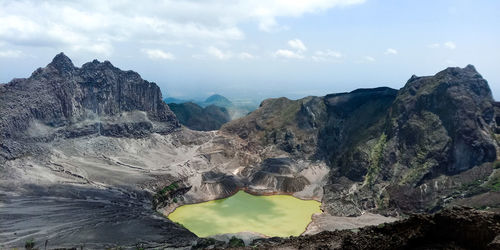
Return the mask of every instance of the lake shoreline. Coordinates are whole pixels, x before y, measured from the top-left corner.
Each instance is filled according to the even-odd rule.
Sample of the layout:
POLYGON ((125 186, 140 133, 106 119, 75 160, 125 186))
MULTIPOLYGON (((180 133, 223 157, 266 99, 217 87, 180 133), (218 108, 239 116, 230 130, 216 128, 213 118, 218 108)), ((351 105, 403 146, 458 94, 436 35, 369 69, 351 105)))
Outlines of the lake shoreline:
POLYGON ((179 205, 176 209, 167 216, 167 218, 182 225, 186 228, 200 237, 209 237, 219 234, 223 234, 245 232, 251 232, 268 237, 279 237, 300 236, 307 228, 312 219, 313 214, 322 214, 321 203, 315 200, 303 200, 291 195, 283 194, 279 194, 255 195, 240 188, 236 194, 225 198, 194 204, 179 205), (183 210, 179 210, 182 206, 183 210))

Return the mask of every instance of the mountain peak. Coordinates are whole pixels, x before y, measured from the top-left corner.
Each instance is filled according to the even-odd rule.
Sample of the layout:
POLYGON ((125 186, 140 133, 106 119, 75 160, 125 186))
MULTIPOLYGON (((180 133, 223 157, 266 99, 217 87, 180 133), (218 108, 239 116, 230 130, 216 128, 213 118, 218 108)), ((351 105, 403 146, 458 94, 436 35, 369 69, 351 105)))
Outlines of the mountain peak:
POLYGON ((208 106, 213 104, 214 105, 222 107, 228 107, 233 105, 233 104, 230 100, 223 96, 218 94, 215 94, 208 97, 203 104, 203 106, 208 106))
POLYGON ((229 101, 227 98, 219 94, 214 94, 210 96, 205 100, 205 102, 209 102, 218 100, 229 101))
POLYGON ((58 70, 59 72, 63 73, 73 71, 75 68, 70 58, 66 56, 63 52, 61 52, 54 57, 52 61, 48 66, 51 66, 58 70))
POLYGON ((442 71, 437 74, 436 76, 449 76, 461 78, 467 77, 465 78, 482 78, 482 77, 477 71, 473 65, 469 64, 467 66, 463 68, 457 67, 449 67, 442 71))

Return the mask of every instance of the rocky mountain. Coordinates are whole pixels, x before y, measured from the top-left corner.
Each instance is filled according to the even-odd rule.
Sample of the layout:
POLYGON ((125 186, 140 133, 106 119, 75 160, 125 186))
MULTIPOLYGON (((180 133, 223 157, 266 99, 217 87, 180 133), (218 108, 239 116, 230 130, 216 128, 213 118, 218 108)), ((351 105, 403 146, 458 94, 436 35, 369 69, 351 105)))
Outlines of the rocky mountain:
MULTIPOLYGON (((387 88, 362 89, 347 93, 328 95, 324 97, 309 97, 295 101, 284 98, 265 100, 258 110, 243 118, 224 125, 222 131, 236 135, 258 147, 274 146, 298 159, 325 160, 331 169, 328 183, 325 187, 324 208, 332 214, 343 215, 357 215, 366 209, 385 213, 417 211, 433 211, 464 197, 471 197, 481 194, 492 198, 498 184, 498 171, 494 169, 493 163, 498 157, 498 123, 500 114, 487 83, 472 65, 462 68, 449 68, 433 76, 423 77, 413 76, 400 91, 387 88)), ((500 205, 500 200, 486 198, 481 206, 500 205)))
MULTIPOLYGON (((158 211, 165 214, 178 206, 226 197, 244 188, 257 194, 280 192, 295 192, 298 197, 321 199, 325 175, 329 172, 324 164, 291 160, 284 157, 274 161, 266 160, 263 164, 259 152, 247 147, 246 143, 231 135, 223 135, 217 131, 197 132, 181 126, 171 110, 161 99, 160 91, 156 84, 145 81, 135 72, 118 70, 108 62, 93 61, 76 68, 64 54, 59 54, 45 67, 37 70, 27 79, 16 79, 0 87, 1 129, 0 195, 2 202, 0 231, 13 232, 0 237, 0 248, 10 248, 22 246, 33 238, 38 246, 46 240, 51 248, 85 247, 95 248, 122 247, 131 248, 141 244, 150 247, 187 247, 197 240, 196 236, 184 228, 158 215, 158 211), (137 235, 137 230, 144 234, 137 235)), ((212 113, 211 106, 204 109, 212 113)), ((227 118, 227 113, 218 114, 227 118)), ((277 155, 270 154, 266 159, 277 155)))
MULTIPOLYGON (((0 219, 0 239, 0 248, 15 248, 34 238, 40 248, 44 241, 51 248, 177 248, 188 248, 214 241, 200 239, 186 229, 163 217, 179 206, 227 197, 242 189, 254 194, 288 194, 300 198, 320 201, 325 212, 313 217, 307 233, 339 229, 338 221, 349 218, 356 222, 340 228, 353 228, 393 221, 414 212, 434 212, 453 205, 468 205, 479 209, 500 210, 500 165, 499 161, 500 105, 494 101, 487 83, 471 65, 464 68, 449 68, 433 76, 412 77, 401 90, 387 88, 361 89, 346 93, 292 100, 281 98, 264 100, 258 109, 243 117, 225 124, 217 131, 195 131, 180 125, 179 121, 207 126, 206 122, 215 117, 228 118, 221 108, 202 108, 193 104, 171 105, 177 117, 162 100, 158 86, 141 78, 136 72, 119 70, 108 62, 93 61, 76 68, 64 54, 59 54, 46 67, 38 69, 28 78, 16 79, 0 87, 0 219), (370 220, 355 216, 368 215, 370 220)), ((434 226, 440 218, 424 216, 382 229, 366 228, 358 236, 349 230, 338 233, 325 232, 301 239, 257 241, 256 247, 295 246, 317 240, 331 247, 335 244, 376 244, 380 244, 370 234, 386 240, 393 232, 411 230, 417 234, 396 234, 400 246, 413 246, 407 239, 421 240, 444 228, 434 226)), ((463 212, 472 221, 489 225, 495 216, 463 212)), ((446 215, 444 221, 457 222, 461 229, 469 230, 460 219, 446 215)), ((486 230, 488 245, 497 231, 486 230)))
POLYGON ((205 131, 217 130, 224 124, 231 120, 230 114, 226 108, 214 105, 210 105, 205 107, 202 107, 192 102, 188 102, 184 103, 178 104, 173 103, 169 104, 169 106, 176 116, 181 124, 189 128, 194 130, 205 131))
POLYGON ((101 62, 95 60, 85 64, 80 68, 74 66, 70 59, 61 52, 46 67, 37 69, 29 78, 15 79, 8 83, 0 86, 0 135, 2 139, 1 144, 0 157, 8 159, 16 158, 23 154, 26 144, 22 141, 50 141, 57 137, 70 138, 84 135, 99 134, 112 136, 139 137, 152 133, 167 134, 179 127, 179 123, 169 108, 162 100, 160 89, 157 85, 144 80, 136 73, 132 71, 123 71, 113 66, 109 61, 101 62))

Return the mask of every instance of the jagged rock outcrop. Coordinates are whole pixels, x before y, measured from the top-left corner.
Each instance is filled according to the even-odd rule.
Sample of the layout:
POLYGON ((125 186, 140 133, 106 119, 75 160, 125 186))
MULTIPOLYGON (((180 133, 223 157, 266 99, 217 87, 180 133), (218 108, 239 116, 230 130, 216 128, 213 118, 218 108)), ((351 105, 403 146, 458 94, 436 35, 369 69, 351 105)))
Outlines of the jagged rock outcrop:
MULTIPOLYGON (((264 100, 259 109, 242 118, 223 125, 220 131, 202 132, 181 128, 176 117, 161 99, 160 90, 155 84, 142 80, 136 72, 118 70, 108 62, 92 61, 77 69, 64 54, 60 54, 48 65, 35 71, 30 78, 14 80, 0 87, 0 186, 7 205, 0 211, 11 234, 5 247, 18 247, 33 235, 46 237, 56 243, 53 247, 72 247, 72 241, 84 242, 92 239, 95 248, 108 247, 112 240, 131 248, 138 228, 146 232, 139 240, 152 243, 149 247, 176 247, 188 247, 197 237, 154 213, 150 207, 162 208, 167 212, 179 205, 226 197, 241 189, 260 194, 291 193, 300 198, 321 200, 324 211, 331 215, 354 216, 367 211, 391 215, 403 213, 436 211, 454 204, 469 204, 486 209, 500 209, 500 161, 494 162, 498 157, 500 132, 500 104, 494 101, 486 81, 470 66, 463 69, 452 67, 430 77, 412 77, 401 91, 388 88, 362 89, 351 92, 293 100, 282 98, 264 100), (33 214, 17 214, 27 203, 31 209, 48 212, 36 216, 33 224, 19 223, 19 218, 29 219, 33 214), (48 222, 56 209, 60 218, 48 222), (59 210, 62 201, 63 197, 65 209, 59 210)), ((381 230, 370 228, 355 242, 357 235, 349 232, 343 246, 377 245, 389 240, 381 230), (383 242, 369 241, 374 232, 383 242)), ((437 224, 448 225, 457 221, 433 220, 429 226, 418 227, 415 241, 449 228, 432 226, 437 224)), ((404 233, 397 235, 398 246, 412 246, 406 239, 415 237, 404 233)), ((482 230, 479 239, 491 241, 490 231, 482 230)), ((471 216, 484 227, 491 225, 480 218, 471 216)), ((427 218, 413 221, 416 226, 426 222, 427 218)), ((396 226, 392 232, 409 228, 396 226)), ((319 246, 335 247, 338 242, 319 246)), ((328 242, 321 235, 314 239, 328 242)), ((323 233, 336 238, 335 233, 323 233)))
POLYGON ((258 109, 244 117, 226 124, 220 129, 225 133, 234 134, 245 140, 247 140, 252 147, 262 147, 268 145, 273 145, 278 149, 293 156, 301 158, 308 158, 316 153, 318 141, 317 132, 320 126, 324 124, 326 119, 325 106, 323 99, 319 97, 308 97, 298 100, 292 100, 282 97, 283 98, 270 99, 264 100, 258 109))
POLYGON ((432 211, 441 208, 454 199, 496 190, 487 188, 496 177, 492 162, 497 159, 500 116, 498 104, 494 102, 487 81, 483 79, 472 65, 462 68, 448 68, 433 76, 421 77, 413 76, 400 91, 388 88, 362 89, 348 93, 334 94, 323 97, 309 97, 294 101, 283 98, 265 100, 258 109, 246 117, 223 125, 222 132, 235 134, 257 148, 277 148, 296 159, 325 160, 331 168, 329 182, 324 188, 324 208, 333 215, 358 215, 364 210, 372 210, 380 212, 397 211, 432 211))
POLYGON ((81 68, 75 67, 68 57, 61 52, 44 68, 37 69, 29 78, 15 79, 0 87, 0 137, 2 138, 0 155, 4 158, 10 159, 18 157, 27 151, 27 144, 21 142, 38 141, 49 141, 56 137, 75 137, 92 134, 99 134, 109 136, 140 137, 152 133, 169 133, 179 127, 179 123, 167 105, 162 101, 160 89, 156 84, 143 80, 137 72, 120 70, 107 61, 101 63, 97 60, 84 64, 81 68))
POLYGON ((205 194, 206 197, 210 197, 210 199, 215 199, 224 198, 230 196, 238 191, 243 185, 240 180, 237 180, 234 176, 219 172, 212 171, 208 171, 203 173, 200 188, 201 192, 205 194))
MULTIPOLYGON (((389 139, 398 137, 398 148, 406 151, 411 150, 415 158, 418 153, 427 155, 422 157, 433 158, 435 166, 427 166, 432 169, 432 175, 441 172, 449 174, 454 174, 484 163, 493 161, 497 158, 495 139, 492 134, 496 125, 494 121, 495 115, 493 105, 494 101, 488 84, 475 69, 471 64, 464 68, 449 68, 431 77, 412 77, 400 91, 397 99, 390 111, 389 117, 393 122, 387 132, 389 139), (425 147, 435 143, 440 146, 431 150, 425 147), (421 120, 425 124, 418 124, 421 120)), ((398 161, 403 162, 408 159, 401 159, 398 161)), ((408 161, 406 165, 411 165, 408 161)))
POLYGON ((252 173, 247 173, 250 177, 250 184, 253 189, 271 192, 293 193, 301 191, 304 189, 306 185, 310 184, 308 180, 302 175, 298 174, 299 170, 300 170, 298 164, 291 159, 287 158, 269 158, 264 160, 258 168, 252 168, 248 170, 252 173))
POLYGON ((415 214, 404 220, 391 223, 387 223, 377 226, 365 227, 356 232, 349 230, 327 231, 312 236, 302 236, 285 239, 281 238, 259 239, 253 242, 248 249, 258 248, 263 249, 380 249, 498 249, 500 234, 499 214, 481 211, 476 211, 469 208, 454 208, 445 210, 439 213, 430 215, 420 214, 415 214))
POLYGON ((224 124, 231 120, 230 114, 226 108, 213 105, 210 105, 204 108, 192 102, 188 102, 179 104, 172 103, 168 105, 174 113, 181 124, 189 128, 194 130, 205 131, 217 130, 224 124))

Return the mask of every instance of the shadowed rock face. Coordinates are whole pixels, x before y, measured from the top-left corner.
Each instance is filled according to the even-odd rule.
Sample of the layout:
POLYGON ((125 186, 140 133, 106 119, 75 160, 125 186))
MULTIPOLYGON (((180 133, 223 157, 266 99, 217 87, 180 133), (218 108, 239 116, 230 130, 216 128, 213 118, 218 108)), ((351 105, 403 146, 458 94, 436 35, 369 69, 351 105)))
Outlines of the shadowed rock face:
POLYGON ((0 135, 3 139, 1 143, 1 155, 6 158, 16 158, 24 151, 19 143, 23 139, 50 140, 56 137, 73 137, 97 133, 110 136, 139 137, 154 132, 165 134, 179 127, 179 123, 167 105, 162 101, 160 89, 157 85, 144 80, 136 73, 132 71, 123 71, 115 67, 108 60, 102 63, 96 60, 85 64, 80 68, 75 67, 69 58, 62 53, 56 56, 51 63, 44 68, 37 69, 28 79, 15 79, 7 84, 0 86, 0 135))
POLYGON ((352 180, 358 181, 362 181, 367 172, 369 167, 368 156, 364 151, 353 148, 357 144, 365 142, 378 137, 378 133, 382 129, 386 114, 398 93, 395 89, 381 87, 373 89, 360 89, 347 93, 328 95, 324 99, 326 107, 327 116, 327 120, 318 133, 318 148, 320 155, 327 158, 332 165, 338 166, 340 175, 345 176, 352 180))
POLYGON ((433 76, 421 77, 413 76, 400 91, 388 88, 362 89, 348 93, 334 94, 323 97, 309 97, 295 101, 282 98, 265 100, 258 109, 246 117, 223 125, 222 131, 234 134, 258 147, 265 148, 272 145, 297 159, 325 160, 331 168, 329 182, 325 187, 323 202, 326 210, 335 215, 358 215, 362 210, 391 211, 432 211, 446 205, 451 200, 466 196, 475 195, 479 192, 490 192, 487 188, 477 189, 479 185, 486 187, 488 176, 496 175, 491 163, 497 159, 500 106, 494 102, 487 81, 483 79, 472 65, 462 68, 448 68, 433 76), (481 165, 479 171, 468 171, 481 165))
POLYGON ((424 135, 421 131, 432 126, 436 129, 442 129, 441 137, 446 139, 435 138, 437 142, 445 139, 446 143, 442 143, 441 153, 434 152, 436 161, 439 166, 437 170, 450 174, 454 174, 468 169, 484 162, 490 162, 496 159, 496 143, 491 135, 494 127, 494 101, 488 84, 475 69, 471 64, 464 68, 449 68, 431 77, 412 77, 401 90, 389 116, 396 121, 392 128, 388 130, 390 136, 399 137, 398 144, 403 148, 413 145, 421 145, 424 135), (426 120, 428 124, 417 125, 418 120, 426 120))
POLYGON ((360 229, 358 233, 350 230, 326 231, 315 235, 295 237, 287 239, 278 238, 262 239, 255 240, 248 249, 258 248, 263 249, 379 249, 498 249, 500 237, 499 214, 480 212, 465 208, 454 208, 432 215, 413 215, 404 220, 360 229))
MULTIPOLYGON (((322 199, 324 210, 333 215, 352 216, 367 211, 388 214, 438 210, 450 204, 480 204, 498 207, 498 187, 500 171, 491 164, 497 157, 500 117, 500 104, 494 102, 487 84, 471 65, 465 68, 449 68, 431 77, 412 77, 403 89, 378 88, 297 100, 282 98, 265 100, 259 109, 243 118, 224 125, 220 131, 202 132, 181 128, 175 116, 161 99, 159 87, 142 79, 136 72, 118 70, 108 62, 93 61, 77 68, 61 53, 47 67, 36 70, 30 78, 14 80, 0 88, 0 197, 7 202, 0 214, 6 230, 18 233, 19 237, 10 235, 3 247, 17 247, 30 237, 53 239, 54 246, 74 246, 67 241, 92 242, 96 248, 121 245, 133 248, 135 229, 147 232, 138 240, 150 242, 152 247, 188 246, 195 236, 151 212, 151 196, 182 180, 182 184, 170 189, 160 205, 171 205, 177 200, 183 204, 225 197, 242 188, 258 193, 288 192, 303 198, 322 199), (46 194, 26 192, 32 184, 38 185, 37 190, 48 189, 46 194), (59 220, 50 220, 55 224, 43 223, 57 213, 58 208, 63 209, 59 220), (73 208, 84 211, 72 220, 73 208), (26 222, 31 218, 39 219, 32 224, 26 222), (68 199, 58 204, 60 198, 68 199), (70 231, 70 236, 61 232, 70 231)), ((362 243, 371 242, 365 237, 362 243)))

